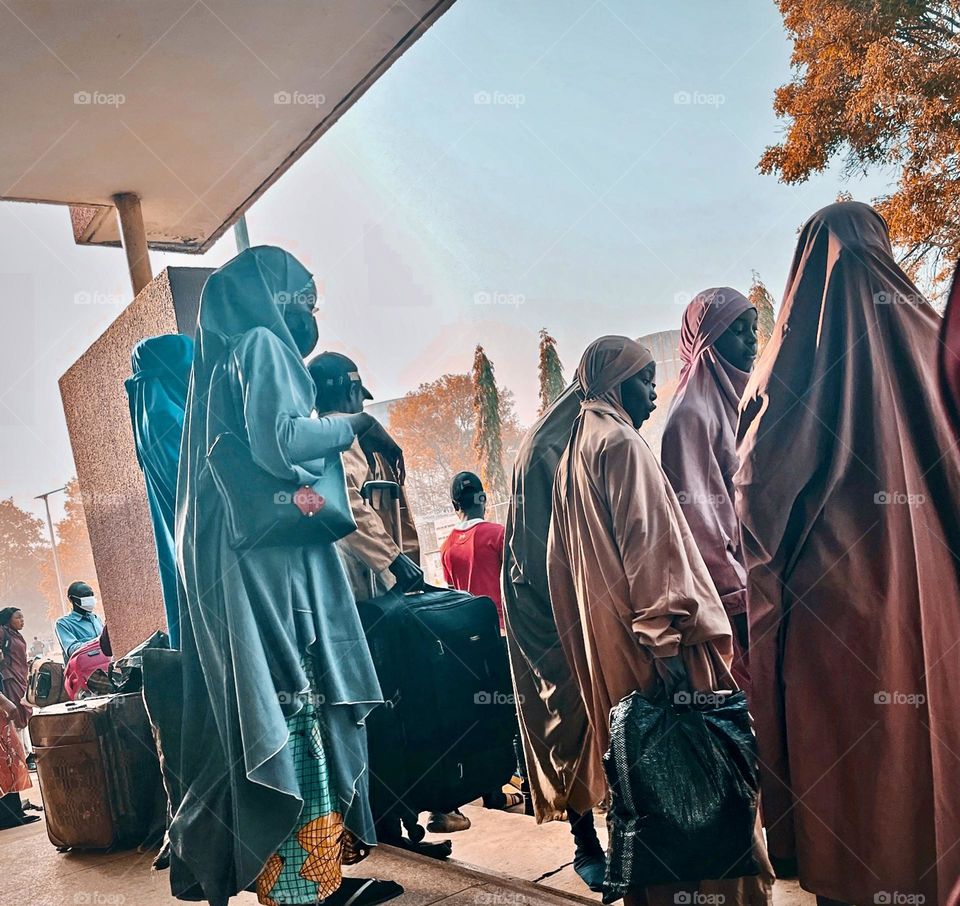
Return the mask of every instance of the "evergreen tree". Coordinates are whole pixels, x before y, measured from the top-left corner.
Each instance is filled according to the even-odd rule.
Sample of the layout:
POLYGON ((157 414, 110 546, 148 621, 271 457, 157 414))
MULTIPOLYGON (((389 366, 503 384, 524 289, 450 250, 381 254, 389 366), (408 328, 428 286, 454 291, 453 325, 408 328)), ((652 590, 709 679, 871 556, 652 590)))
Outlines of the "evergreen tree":
POLYGON ((565 385, 561 361, 557 352, 555 339, 547 332, 546 328, 541 328, 539 335, 540 339, 538 372, 539 376, 539 393, 540 403, 539 414, 543 413, 552 402, 560 395, 565 385))
POLYGON ((760 278, 759 273, 755 269, 752 273, 753 279, 748 295, 748 300, 756 307, 758 315, 758 356, 762 353, 765 346, 772 336, 776 320, 774 310, 774 300, 760 278))
POLYGON ((479 474, 491 502, 506 499, 507 485, 503 464, 501 411, 500 396, 495 379, 493 366, 479 343, 475 351, 472 375, 474 395, 474 412, 476 423, 474 445, 479 467, 479 474))

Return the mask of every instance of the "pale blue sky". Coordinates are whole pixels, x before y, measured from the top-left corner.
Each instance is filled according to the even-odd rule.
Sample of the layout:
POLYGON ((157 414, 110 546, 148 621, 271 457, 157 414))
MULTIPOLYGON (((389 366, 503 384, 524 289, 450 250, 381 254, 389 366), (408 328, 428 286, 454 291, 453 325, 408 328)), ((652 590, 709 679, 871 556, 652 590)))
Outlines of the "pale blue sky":
MULTIPOLYGON (((776 6, 765 0, 690 0, 682 4, 608 0, 460 0, 247 215, 252 242, 280 244, 302 258, 325 289, 321 345, 354 355, 377 398, 394 397, 444 372, 468 370, 476 342, 484 343, 502 382, 515 392, 522 421, 531 420, 536 404, 536 333, 544 325, 556 335, 568 376, 586 343, 602 333, 642 334, 678 326, 683 301, 705 286, 728 284, 746 290, 755 268, 779 300, 799 224, 844 188, 868 202, 887 188, 881 177, 845 185, 835 171, 793 188, 755 171, 761 152, 781 134, 771 106, 773 90, 789 77, 789 47, 776 6)), ((0 417, 0 495, 35 509, 31 496, 63 483, 74 471, 56 381, 117 314, 130 295, 122 251, 75 247, 65 209, 0 203, 0 291, 6 351, 0 373, 0 417), (76 305, 74 296, 86 291, 107 304, 76 305)), ((220 265, 235 253, 231 235, 204 257, 153 255, 154 265, 220 265)))

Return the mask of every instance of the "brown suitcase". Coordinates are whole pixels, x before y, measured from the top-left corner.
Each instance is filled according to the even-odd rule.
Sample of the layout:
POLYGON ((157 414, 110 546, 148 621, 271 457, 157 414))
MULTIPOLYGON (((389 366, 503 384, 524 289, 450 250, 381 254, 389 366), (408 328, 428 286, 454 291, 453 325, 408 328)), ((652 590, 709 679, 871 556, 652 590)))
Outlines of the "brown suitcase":
POLYGON ((57 848, 98 849, 138 845, 161 837, 164 829, 165 796, 162 789, 158 758, 143 701, 139 694, 106 696, 59 704, 34 714, 28 726, 34 748, 48 836, 57 848))

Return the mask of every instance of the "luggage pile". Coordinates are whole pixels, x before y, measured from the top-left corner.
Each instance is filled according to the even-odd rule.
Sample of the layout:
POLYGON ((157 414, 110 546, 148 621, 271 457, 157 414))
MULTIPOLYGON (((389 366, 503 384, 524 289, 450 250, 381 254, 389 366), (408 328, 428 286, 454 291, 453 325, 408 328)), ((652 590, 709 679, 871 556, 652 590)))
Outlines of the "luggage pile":
POLYGON ((29 729, 35 752, 38 779, 44 806, 48 838, 61 851, 69 848, 101 850, 159 842, 164 832, 166 799, 162 788, 158 757, 141 695, 111 695, 53 705, 31 716, 29 729))

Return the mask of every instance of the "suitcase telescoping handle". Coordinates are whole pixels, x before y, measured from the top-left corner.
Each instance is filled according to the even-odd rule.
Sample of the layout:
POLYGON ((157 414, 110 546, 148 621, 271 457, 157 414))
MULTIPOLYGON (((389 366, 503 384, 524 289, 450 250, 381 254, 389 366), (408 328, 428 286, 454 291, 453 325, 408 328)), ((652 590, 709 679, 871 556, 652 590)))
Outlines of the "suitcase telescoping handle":
MULTIPOLYGON (((378 480, 368 480, 361 488, 361 496, 367 505, 378 511, 385 510, 388 502, 392 512, 391 524, 393 541, 402 552, 402 528, 400 522, 400 486, 396 481, 378 480)), ((378 589, 376 573, 371 569, 369 577, 371 598, 376 597, 378 589)))
POLYGON ((400 522, 400 486, 396 481, 376 480, 371 480, 364 483, 361 489, 361 495, 367 505, 379 511, 386 509, 386 502, 392 511, 392 530, 394 543, 402 550, 402 528, 400 522))

